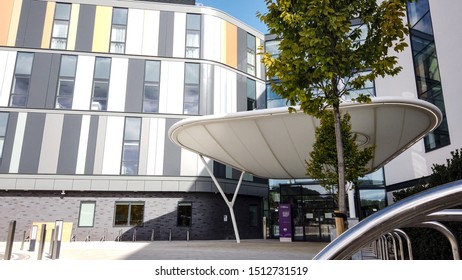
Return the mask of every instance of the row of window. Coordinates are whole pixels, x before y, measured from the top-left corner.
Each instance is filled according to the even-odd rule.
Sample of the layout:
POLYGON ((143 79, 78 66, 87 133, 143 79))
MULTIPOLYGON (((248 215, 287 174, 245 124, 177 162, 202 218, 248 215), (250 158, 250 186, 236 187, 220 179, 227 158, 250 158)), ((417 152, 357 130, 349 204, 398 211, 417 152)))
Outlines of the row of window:
MULTIPOLYGON (((11 91, 10 102, 10 107, 26 107, 28 99, 32 68, 34 57, 33 53, 18 52, 17 57, 13 83, 11 91)), ((78 57, 71 55, 62 55, 61 59, 55 107, 59 109, 72 109, 76 73, 77 61, 78 57)), ((106 111, 108 103, 111 66, 111 58, 103 57, 96 57, 95 62, 91 106, 90 110, 95 110, 106 111)), ((145 61, 144 83, 143 104, 142 112, 157 113, 159 109, 160 77, 160 69, 161 65, 160 61, 145 61)), ((185 63, 185 70, 184 101, 184 114, 199 114, 200 74, 200 64, 194 63, 185 63)))
MULTIPOLYGON (((144 221, 145 203, 136 201, 134 202, 116 202, 115 204, 113 224, 115 226, 138 226, 142 225, 144 221)), ((80 205, 78 224, 79 227, 93 227, 95 221, 96 201, 83 201, 80 205)), ((192 208, 192 202, 178 202, 177 209, 177 226, 187 227, 191 226, 192 208)))
MULTIPOLYGON (((66 49, 71 11, 71 4, 67 3, 56 3, 51 42, 50 48, 55 49, 66 49)), ((115 7, 112 11, 112 19, 110 41, 110 52, 124 54, 125 52, 127 33, 128 9, 115 7)), ((200 58, 201 48, 201 14, 187 14, 186 21, 185 58, 200 58)), ((256 73, 256 37, 247 33, 247 73, 253 75, 256 73)))
POLYGON ((418 97, 435 105, 440 109, 443 114, 443 120, 440 126, 430 133, 424 138, 425 150, 428 152, 450 144, 449 130, 446 115, 445 106, 437 55, 436 47, 434 39, 432 22, 428 0, 421 0, 407 3, 408 20, 411 27, 410 38, 413 57, 418 97))

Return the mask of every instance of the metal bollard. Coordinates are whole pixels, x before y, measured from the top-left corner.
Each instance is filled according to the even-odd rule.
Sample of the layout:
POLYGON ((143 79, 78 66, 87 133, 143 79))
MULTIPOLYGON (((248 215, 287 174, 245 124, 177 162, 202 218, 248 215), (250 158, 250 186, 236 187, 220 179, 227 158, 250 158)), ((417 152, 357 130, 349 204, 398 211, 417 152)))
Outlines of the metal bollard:
POLYGON ((190 232, 191 231, 187 230, 187 241, 191 240, 190 239, 190 232))
POLYGON ((39 243, 39 249, 37 258, 38 260, 42 260, 44 249, 46 237, 46 224, 42 224, 41 233, 41 239, 39 243))
POLYGON ((154 236, 155 238, 154 233, 154 229, 152 229, 151 237, 151 241, 154 241, 154 236))
POLYGON ((172 241, 172 230, 170 230, 169 235, 169 241, 172 241))
POLYGON ((4 257, 4 260, 10 260, 11 258, 15 232, 16 225, 16 221, 15 220, 11 220, 13 221, 10 221, 9 226, 7 241, 4 257))
POLYGON ((135 242, 136 241, 136 237, 137 229, 135 228, 133 232, 132 241, 135 242))
POLYGON ((24 244, 26 237, 26 233, 28 232, 24 231, 23 232, 23 236, 21 244, 20 250, 23 250, 24 246, 24 244))

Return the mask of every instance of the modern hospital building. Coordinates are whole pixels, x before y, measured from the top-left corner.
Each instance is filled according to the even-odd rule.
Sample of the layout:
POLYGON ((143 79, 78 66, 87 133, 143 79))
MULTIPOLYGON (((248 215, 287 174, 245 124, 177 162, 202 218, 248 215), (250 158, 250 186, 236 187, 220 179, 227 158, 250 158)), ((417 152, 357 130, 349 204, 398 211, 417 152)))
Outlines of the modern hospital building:
MULTIPOLYGON (((168 134, 169 128, 180 120, 193 116, 212 115, 285 106, 285 102, 271 92, 258 52, 261 45, 277 54, 277 41, 223 12, 197 4, 192 0, 139 1, 131 0, 1 0, 0 5, 0 240, 6 240, 8 221, 17 220, 17 232, 30 231, 32 226, 63 220, 65 238, 78 240, 138 240, 235 239, 229 211, 198 155, 171 143, 168 134)), ((377 97, 394 96, 417 98, 433 103, 442 111, 444 118, 439 128, 376 172, 365 177, 352 195, 357 206, 349 211, 360 219, 390 204, 392 191, 415 184, 430 174, 433 163, 443 163, 462 143, 462 130, 457 128, 462 116, 460 108, 462 104, 458 73, 462 73, 462 30, 455 28, 462 5, 458 0, 420 0, 409 5, 407 20, 411 26, 407 49, 398 55, 402 71, 398 76, 379 79, 362 89, 377 97)), ((311 180, 274 180, 246 174, 234 208, 241 238, 278 238, 277 206, 288 202, 293 208, 294 240, 329 240, 332 227, 333 197, 311 180)), ((231 197, 239 180, 240 171, 208 159, 207 164, 231 197)))

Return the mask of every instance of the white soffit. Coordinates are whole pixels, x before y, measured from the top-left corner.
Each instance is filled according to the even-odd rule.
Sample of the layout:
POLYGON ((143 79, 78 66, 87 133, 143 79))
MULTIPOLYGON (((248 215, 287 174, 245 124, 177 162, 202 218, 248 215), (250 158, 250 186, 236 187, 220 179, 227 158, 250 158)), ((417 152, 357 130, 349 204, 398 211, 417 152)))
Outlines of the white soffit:
MULTIPOLYGON (((276 179, 307 178, 305 161, 309 156, 315 141, 315 127, 319 125, 318 120, 300 111, 296 113, 289 113, 288 108, 280 108, 257 110, 234 113, 187 118, 178 122, 169 129, 169 138, 179 146, 259 177, 276 179)), ((352 131, 361 134, 357 141, 365 141, 364 146, 375 146, 374 156, 367 167, 370 172, 377 170, 404 151, 437 127, 442 119, 442 114, 437 107, 427 102, 415 99, 401 98, 373 98, 371 103, 366 104, 351 102, 342 103, 341 112, 348 112, 351 116, 352 131)))

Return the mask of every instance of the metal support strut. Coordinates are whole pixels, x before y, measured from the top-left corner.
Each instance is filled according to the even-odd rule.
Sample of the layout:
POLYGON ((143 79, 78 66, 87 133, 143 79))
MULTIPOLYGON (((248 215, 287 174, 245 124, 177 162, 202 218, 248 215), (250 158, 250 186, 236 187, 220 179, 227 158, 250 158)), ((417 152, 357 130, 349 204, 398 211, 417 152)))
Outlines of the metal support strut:
POLYGON ((226 203, 229 209, 232 222, 237 243, 240 243, 240 238, 237 226, 237 224, 233 208, 241 185, 242 184, 243 178, 245 171, 241 172, 240 178, 235 191, 233 197, 231 201, 229 201, 219 183, 207 164, 202 154, 200 157, 204 165, 215 184, 219 191, 222 197, 226 203))

